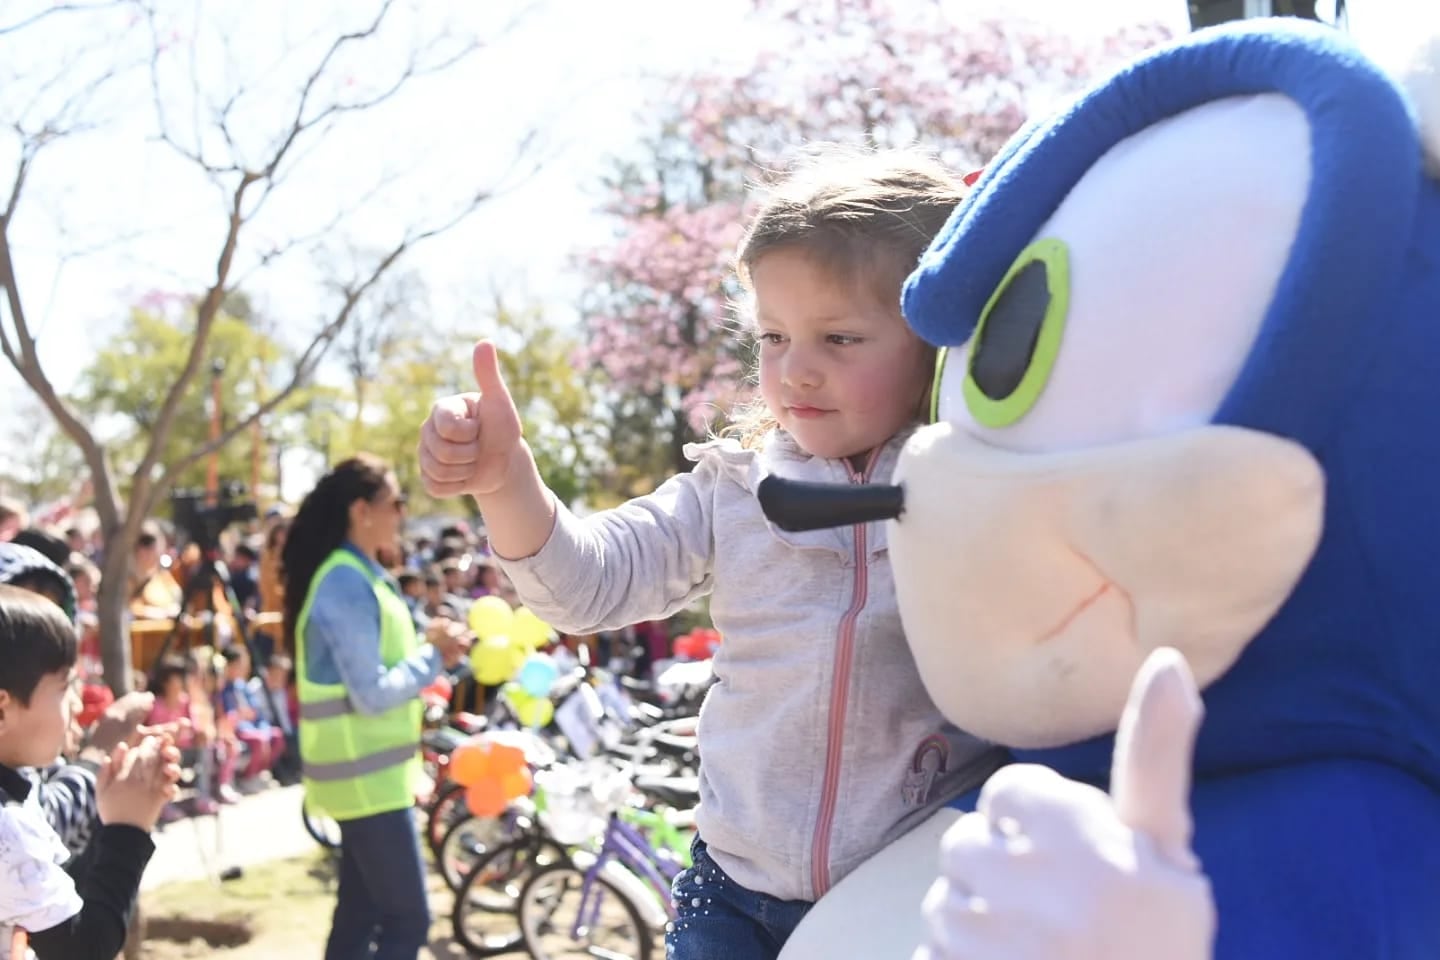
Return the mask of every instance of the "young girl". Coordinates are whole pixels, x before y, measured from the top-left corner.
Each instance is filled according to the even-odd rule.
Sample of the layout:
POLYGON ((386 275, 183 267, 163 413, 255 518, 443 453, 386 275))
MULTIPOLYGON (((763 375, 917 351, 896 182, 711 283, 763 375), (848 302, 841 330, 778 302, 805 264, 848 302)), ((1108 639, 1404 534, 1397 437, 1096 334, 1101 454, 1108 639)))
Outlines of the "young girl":
MULTIPOLYGON (((197 814, 215 814, 219 797, 234 798, 233 784, 235 761, 233 751, 221 751, 217 743, 212 711, 197 708, 196 695, 204 696, 197 670, 192 671, 191 662, 182 657, 169 657, 157 668, 155 679, 156 697, 147 719, 148 724, 155 725, 180 723, 176 741, 181 751, 182 764, 196 769, 198 790, 192 806, 197 814), (215 777, 218 753, 218 786, 212 783, 215 777)), ((167 808, 166 819, 174 815, 174 808, 167 808)))
POLYGON ((224 651, 225 669, 225 682, 220 691, 220 703, 227 725, 235 737, 249 748, 249 763, 241 776, 252 783, 263 773, 270 771, 284 751, 285 743, 283 732, 267 720, 262 712, 257 698, 248 684, 251 667, 249 655, 242 646, 232 646, 224 651))
POLYGON ((753 299, 762 406, 737 424, 739 436, 686 448, 695 468, 621 507, 578 520, 542 484, 489 343, 477 345, 474 362, 479 392, 438 401, 423 428, 419 454, 426 487, 434 495, 472 494, 479 500, 493 549, 527 605, 559 630, 586 633, 668 616, 708 592, 715 624, 725 638, 713 663, 718 682, 708 694, 700 725, 702 764, 695 866, 676 880, 678 917, 667 939, 673 960, 774 958, 811 903, 858 865, 960 792, 982 783, 1000 759, 989 748, 947 726, 926 694, 902 634, 882 524, 788 535, 766 523, 755 487, 766 474, 818 481, 884 481, 922 408, 933 374, 933 352, 904 324, 899 305, 901 284, 962 195, 963 185, 933 162, 909 153, 836 157, 791 176, 758 212, 739 251, 738 271, 753 299))

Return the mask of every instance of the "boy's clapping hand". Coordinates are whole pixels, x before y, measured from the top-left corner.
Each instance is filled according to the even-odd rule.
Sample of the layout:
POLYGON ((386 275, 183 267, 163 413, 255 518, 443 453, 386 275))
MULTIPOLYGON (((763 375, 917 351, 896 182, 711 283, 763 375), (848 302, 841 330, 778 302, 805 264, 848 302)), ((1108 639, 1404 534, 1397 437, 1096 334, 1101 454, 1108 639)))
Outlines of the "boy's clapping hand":
POLYGON ((175 798, 180 774, 180 754, 170 736, 146 736, 135 747, 123 742, 116 746, 97 777, 97 805, 102 823, 130 825, 149 832, 153 829, 166 805, 175 798))

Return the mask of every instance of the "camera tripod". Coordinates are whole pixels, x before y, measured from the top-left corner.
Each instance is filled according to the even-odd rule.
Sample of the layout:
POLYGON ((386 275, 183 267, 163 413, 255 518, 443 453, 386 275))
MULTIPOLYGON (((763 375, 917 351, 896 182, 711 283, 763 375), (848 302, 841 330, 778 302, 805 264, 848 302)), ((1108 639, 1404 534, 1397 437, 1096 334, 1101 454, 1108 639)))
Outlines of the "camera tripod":
MULTIPOLYGON (((182 644, 186 653, 195 645, 207 645, 216 650, 221 647, 217 622, 223 611, 217 609, 215 593, 217 586, 231 609, 235 633, 230 642, 246 650, 250 664, 250 678, 261 676, 264 665, 260 663, 227 566, 221 557, 217 542, 200 543, 201 558, 199 566, 184 581, 179 608, 149 670, 149 677, 152 683, 160 665, 173 648, 182 644), (190 642, 185 619, 197 612, 205 615, 200 644, 190 642)), ((215 815, 215 860, 223 856, 223 837, 220 812, 217 808, 215 815)), ((273 693, 262 679, 262 687, 271 715, 278 723, 281 713, 273 693)), ((218 879, 222 881, 239 878, 242 874, 241 867, 233 866, 218 870, 218 879)), ((202 848, 200 854, 202 861, 210 861, 202 848)), ((196 839, 199 846, 200 835, 197 829, 196 839)))

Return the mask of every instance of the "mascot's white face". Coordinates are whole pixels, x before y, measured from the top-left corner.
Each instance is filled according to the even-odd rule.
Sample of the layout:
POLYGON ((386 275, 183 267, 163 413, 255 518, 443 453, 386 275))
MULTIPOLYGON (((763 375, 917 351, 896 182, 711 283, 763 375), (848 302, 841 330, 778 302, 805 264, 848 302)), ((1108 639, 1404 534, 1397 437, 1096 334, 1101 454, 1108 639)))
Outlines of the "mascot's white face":
POLYGON ((1319 542, 1323 504, 1323 472, 1306 450, 1279 437, 1210 423, 1251 351, 1288 259, 1309 189, 1309 128, 1302 108, 1280 95, 1262 95, 1210 103, 1162 122, 1120 143, 1091 168, 1019 257, 991 300, 969 344, 948 352, 937 380, 936 423, 917 432, 902 455, 896 479, 904 487, 905 513, 888 531, 906 632, 931 696, 952 723, 987 739, 1022 749, 1055 746, 1114 730, 1134 675, 1150 649, 1170 645, 1185 653, 1202 685, 1220 676, 1286 599, 1319 542))

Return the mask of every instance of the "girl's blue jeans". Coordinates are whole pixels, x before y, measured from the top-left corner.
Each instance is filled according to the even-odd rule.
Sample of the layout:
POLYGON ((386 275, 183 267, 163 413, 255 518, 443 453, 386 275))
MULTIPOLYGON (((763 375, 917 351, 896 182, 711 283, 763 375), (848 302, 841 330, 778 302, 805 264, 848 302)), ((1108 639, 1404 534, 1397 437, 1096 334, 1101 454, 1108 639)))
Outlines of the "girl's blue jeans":
POLYGON ((746 889, 729 878, 712 860, 703 841, 697 836, 692 848, 693 866, 676 876, 672 890, 678 918, 666 929, 666 960, 775 960, 786 941, 811 907, 807 901, 787 901, 746 889))

